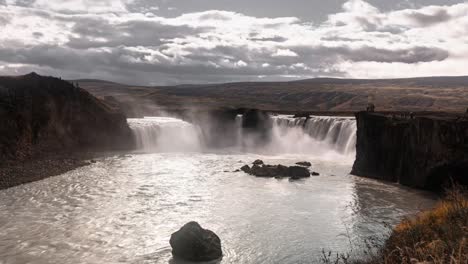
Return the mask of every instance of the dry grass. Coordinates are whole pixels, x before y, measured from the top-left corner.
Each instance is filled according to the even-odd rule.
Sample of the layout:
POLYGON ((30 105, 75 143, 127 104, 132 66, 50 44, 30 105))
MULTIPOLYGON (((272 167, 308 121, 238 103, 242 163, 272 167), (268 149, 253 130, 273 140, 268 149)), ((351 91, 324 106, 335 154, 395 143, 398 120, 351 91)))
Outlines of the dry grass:
POLYGON ((431 263, 438 264, 451 263, 455 264, 468 263, 468 243, 467 239, 468 229, 468 201, 466 193, 460 188, 456 188, 448 193, 447 198, 439 203, 433 210, 421 213, 413 219, 406 219, 396 227, 385 245, 378 263, 431 263))
POLYGON ((412 218, 407 218, 394 228, 389 238, 381 248, 372 248, 368 243, 368 248, 364 251, 367 256, 367 260, 355 261, 351 261, 347 255, 336 255, 336 256, 324 254, 322 258, 322 263, 348 264, 352 263, 357 264, 428 264, 468 264, 468 197, 467 192, 460 187, 456 187, 449 191, 445 199, 437 204, 433 210, 423 212, 412 218))

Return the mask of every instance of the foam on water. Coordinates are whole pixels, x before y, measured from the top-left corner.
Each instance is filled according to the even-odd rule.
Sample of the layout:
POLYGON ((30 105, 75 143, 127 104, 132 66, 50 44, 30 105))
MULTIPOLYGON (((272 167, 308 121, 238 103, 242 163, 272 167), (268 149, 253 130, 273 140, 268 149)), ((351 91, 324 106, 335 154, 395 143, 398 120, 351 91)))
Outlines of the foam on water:
MULTIPOLYGON (((232 142, 238 142, 232 147, 240 152, 257 153, 275 155, 294 154, 305 154, 312 155, 326 159, 341 159, 349 163, 353 161, 355 156, 356 130, 356 123, 354 118, 340 117, 327 117, 313 116, 309 118, 294 118, 286 116, 272 116, 272 126, 267 143, 261 146, 254 144, 257 138, 244 132, 242 126, 242 116, 238 116, 235 127, 237 139, 232 142)), ((129 123, 134 132, 139 149, 146 152, 176 152, 209 151, 208 144, 204 142, 203 127, 178 119, 166 117, 146 117, 142 119, 128 119, 129 123)), ((223 135, 215 135, 220 139, 223 135)))

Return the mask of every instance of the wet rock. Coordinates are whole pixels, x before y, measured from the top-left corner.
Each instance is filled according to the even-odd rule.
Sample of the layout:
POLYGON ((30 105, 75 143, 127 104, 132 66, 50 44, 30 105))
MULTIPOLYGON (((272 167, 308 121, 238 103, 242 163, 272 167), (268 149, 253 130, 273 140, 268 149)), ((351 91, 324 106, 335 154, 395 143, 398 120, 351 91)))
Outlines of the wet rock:
POLYGON ((309 162, 306 161, 302 162, 297 162, 296 165, 298 165, 306 167, 310 167, 313 165, 309 162))
POLYGON ((248 165, 244 165, 246 166, 241 167, 241 169, 239 169, 246 173, 249 173, 250 175, 251 169, 248 165))
POLYGON ((264 163, 262 160, 258 159, 254 161, 253 164, 256 165, 263 165, 264 163))
POLYGON ((232 172, 240 172, 242 170, 239 169, 237 169, 232 172))
POLYGON ((318 176, 321 174, 317 172, 312 172, 312 176, 318 176))
POLYGON ((288 176, 289 176, 293 179, 298 179, 303 178, 310 177, 310 173, 308 169, 300 166, 292 166, 288 168, 288 176))
POLYGON ((254 165, 247 170, 248 166, 244 166, 242 170, 247 173, 254 176, 259 177, 273 177, 278 178, 287 177, 291 177, 299 179, 300 178, 310 177, 310 173, 308 169, 304 167, 297 166, 293 166, 289 167, 282 165, 269 165, 263 164, 265 165, 254 165))
POLYGON ((170 240, 170 244, 172 248, 172 252, 173 256, 189 261, 198 262, 210 261, 220 259, 222 256, 222 251, 220 238, 213 232, 203 228, 196 222, 189 222, 183 226, 180 230, 172 234, 170 240))
POLYGON ((288 176, 287 173, 287 167, 280 165, 265 165, 261 166, 257 165, 254 165, 251 170, 250 173, 251 174, 258 177, 271 177, 282 176, 284 177, 288 176))

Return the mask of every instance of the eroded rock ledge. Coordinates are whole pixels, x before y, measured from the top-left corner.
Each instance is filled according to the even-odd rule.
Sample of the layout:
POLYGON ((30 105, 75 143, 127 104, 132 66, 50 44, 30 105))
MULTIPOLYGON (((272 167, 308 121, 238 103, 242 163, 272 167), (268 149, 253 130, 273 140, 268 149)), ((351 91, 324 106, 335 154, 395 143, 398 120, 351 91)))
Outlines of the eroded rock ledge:
POLYGON ((385 115, 376 113, 360 112, 356 114, 357 120, 357 135, 356 158, 351 174, 396 182, 407 186, 438 191, 453 180, 465 185, 468 185, 468 118, 462 114, 400 115, 385 115))

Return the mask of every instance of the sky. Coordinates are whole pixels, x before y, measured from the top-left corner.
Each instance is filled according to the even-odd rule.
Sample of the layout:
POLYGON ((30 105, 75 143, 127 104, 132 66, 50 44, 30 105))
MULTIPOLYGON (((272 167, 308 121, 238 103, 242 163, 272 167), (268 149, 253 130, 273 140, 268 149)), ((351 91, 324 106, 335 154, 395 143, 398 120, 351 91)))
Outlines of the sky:
POLYGON ((130 84, 149 85, 163 85, 249 81, 278 81, 322 77, 357 78, 385 78, 468 75, 468 1, 443 0, 267 0, 28 0, 0 0, 0 75, 19 75, 34 71, 40 74, 58 76, 68 79, 102 79, 130 84))

